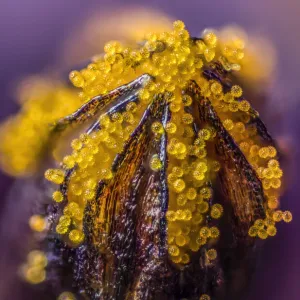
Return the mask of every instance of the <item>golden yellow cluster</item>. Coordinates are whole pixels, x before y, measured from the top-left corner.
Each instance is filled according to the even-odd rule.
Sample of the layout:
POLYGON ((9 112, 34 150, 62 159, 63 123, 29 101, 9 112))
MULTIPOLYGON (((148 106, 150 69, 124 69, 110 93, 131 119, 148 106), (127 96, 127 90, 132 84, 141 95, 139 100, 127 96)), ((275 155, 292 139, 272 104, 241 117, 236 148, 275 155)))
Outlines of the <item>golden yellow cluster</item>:
POLYGON ((249 235, 253 237, 256 236, 263 239, 276 234, 275 222, 284 221, 289 223, 292 219, 292 214, 288 211, 283 213, 277 209, 279 206, 279 198, 281 191, 281 180, 283 172, 277 159, 277 150, 271 145, 263 144, 257 132, 257 127, 251 123, 252 119, 256 112, 252 110, 248 101, 241 99, 243 92, 242 87, 234 85, 229 92, 223 93, 221 84, 213 80, 209 81, 203 79, 199 84, 201 88, 202 95, 209 98, 222 121, 223 125, 238 144, 243 153, 256 172, 262 183, 264 194, 267 201, 265 206, 266 214, 266 219, 257 221, 263 221, 265 225, 260 227, 257 226, 260 222, 254 224, 249 230, 249 235))
MULTIPOLYGON (((177 129, 170 133, 169 131, 169 140, 167 148, 169 162, 168 163, 169 207, 166 215, 168 222, 168 235, 169 253, 173 262, 187 264, 190 260, 189 250, 196 252, 209 241, 218 238, 220 232, 216 226, 211 227, 205 226, 207 214, 216 219, 220 218, 223 212, 222 204, 215 204, 210 207, 208 202, 212 197, 212 188, 206 184, 214 177, 213 173, 217 172, 220 167, 217 161, 209 161, 207 157, 206 145, 213 140, 215 133, 211 128, 204 128, 199 131, 196 137, 190 124, 193 122, 193 117, 185 112, 182 103, 179 111, 172 115, 170 123, 175 125, 177 129)), ((188 95, 184 95, 184 102, 188 95)), ((191 102, 190 98, 187 103, 191 102)))
MULTIPOLYGON (((125 112, 117 112, 110 115, 106 113, 99 117, 100 130, 89 135, 81 134, 79 138, 72 141, 72 153, 64 157, 61 169, 50 169, 44 174, 48 180, 59 185, 64 182, 66 172, 76 167, 72 173, 67 194, 67 202, 55 230, 60 234, 68 235, 70 241, 76 245, 83 241, 82 222, 84 210, 87 202, 95 198, 97 184, 101 179, 110 180, 114 176, 111 167, 116 154, 121 152, 125 143, 139 121, 146 107, 156 94, 167 94, 168 105, 171 112, 171 118, 165 126, 157 121, 152 124, 151 130, 158 137, 166 132, 168 139, 167 151, 168 155, 168 182, 170 193, 167 215, 168 225, 168 250, 172 261, 177 264, 187 264, 190 260, 190 251, 197 251, 209 241, 217 239, 220 233, 216 226, 208 226, 206 222, 207 218, 218 219, 224 214, 222 204, 209 204, 212 194, 212 189, 208 184, 215 176, 221 167, 218 161, 208 160, 207 155, 207 146, 212 143, 216 135, 214 128, 207 127, 201 128, 195 133, 193 126, 193 116, 188 111, 192 109, 193 99, 183 91, 192 79, 200 86, 202 96, 210 100, 224 126, 239 145, 247 159, 255 169, 262 182, 267 201, 266 207, 267 215, 266 220, 257 220, 249 230, 249 235, 264 238, 275 235, 276 231, 274 224, 280 220, 290 221, 292 217, 289 212, 283 213, 277 210, 282 173, 276 158, 276 149, 270 145, 261 145, 254 125, 248 123, 255 112, 251 109, 249 102, 243 98, 243 89, 236 84, 228 91, 224 91, 223 86, 216 80, 207 80, 200 70, 213 61, 218 61, 227 70, 240 70, 240 62, 244 56, 244 41, 237 38, 223 44, 218 42, 217 36, 213 31, 205 32, 202 39, 192 40, 182 21, 175 21, 173 31, 156 34, 149 33, 141 47, 133 48, 124 46, 117 42, 110 42, 104 46, 105 56, 98 57, 83 70, 70 72, 70 79, 75 87, 82 87, 81 98, 84 103, 92 97, 107 93, 133 80, 146 73, 154 80, 148 80, 138 91, 139 102, 128 102, 125 112)), ((156 154, 150 159, 149 166, 154 171, 162 169, 162 163, 156 154)), ((61 191, 54 191, 53 200, 59 203, 65 199, 61 191)), ((213 248, 207 251, 208 259, 213 260, 217 255, 213 248)))
POLYGON ((262 239, 265 239, 269 236, 274 236, 276 233, 275 223, 283 220, 287 222, 291 221, 292 217, 289 211, 284 212, 284 219, 282 212, 276 209, 279 207, 279 197, 281 193, 281 189, 283 172, 277 159, 277 151, 273 145, 262 144, 258 135, 256 126, 251 123, 251 115, 256 114, 250 107, 249 103, 245 100, 237 102, 236 99, 242 96, 242 89, 234 85, 229 94, 221 94, 222 101, 213 101, 216 110, 221 118, 224 126, 238 144, 243 153, 254 169, 262 183, 264 194, 267 201, 265 205, 266 217, 264 220, 257 220, 249 230, 249 235, 253 237, 257 236, 262 239))
MULTIPOLYGON (((171 198, 168 215, 169 223, 169 236, 170 246, 188 248, 190 235, 192 247, 195 251, 209 238, 214 238, 218 236, 218 230, 213 228, 206 237, 201 237, 199 233, 200 225, 209 209, 206 201, 211 197, 211 188, 202 186, 208 175, 209 162, 206 158, 205 146, 207 141, 213 138, 215 134, 212 128, 205 128, 199 131, 198 137, 194 142, 194 131, 192 127, 193 118, 191 114, 184 112, 184 108, 192 106, 192 100, 190 96, 182 94, 182 90, 190 80, 204 81, 200 71, 204 63, 212 61, 215 55, 217 39, 214 33, 210 32, 204 35, 203 40, 192 42, 188 32, 181 21, 176 21, 174 25, 174 31, 158 34, 152 33, 147 36, 144 45, 139 49, 126 48, 117 42, 110 42, 105 47, 105 56, 97 59, 85 69, 71 72, 70 79, 75 86, 83 88, 84 102, 88 101, 92 97, 106 93, 146 73, 150 74, 155 80, 147 83, 139 92, 139 103, 132 102, 127 105, 125 113, 116 113, 111 116, 105 114, 100 117, 101 130, 90 135, 82 134, 79 138, 72 141, 73 152, 63 159, 63 169, 50 169, 44 174, 47 179, 57 184, 62 184, 64 180, 64 170, 71 169, 76 165, 76 171, 72 173, 67 196, 68 202, 56 228, 57 232, 61 234, 68 234, 71 241, 78 244, 83 240, 82 225, 83 213, 86 203, 95 197, 96 184, 102 179, 108 180, 112 178, 111 164, 116 154, 122 150, 125 142, 137 124, 143 112, 155 94, 168 92, 170 96, 168 100, 172 117, 165 129, 160 122, 154 122, 151 128, 154 134, 161 135, 165 130, 171 138, 167 148, 170 157, 168 182, 171 188, 171 198), (192 166, 187 163, 187 156, 197 156, 192 166), (172 223, 170 216, 173 210, 176 215, 172 223), (181 225, 185 224, 185 232, 181 233, 181 225), (172 236, 174 241, 177 231, 176 244, 172 244, 172 236), (189 182, 187 178, 192 175, 193 182, 189 182)), ((159 170, 163 164, 155 154, 150 161, 150 169, 159 170)), ((212 208, 211 215, 215 218, 221 217, 222 209, 220 204, 212 208)), ((57 202, 61 202, 64 198, 60 190, 53 193, 53 199, 57 202)), ((217 162, 211 162, 215 170, 219 168, 217 162)), ((172 255, 174 261, 180 262, 179 257, 172 255)), ((189 260, 187 253, 184 257, 186 264, 189 260)))
POLYGON ((22 107, 20 112, 15 116, 8 119, 5 123, 1 125, 0 132, 1 141, 0 148, 0 162, 1 168, 9 174, 15 176, 29 175, 36 171, 39 165, 45 146, 49 147, 49 136, 51 129, 49 125, 58 119, 72 112, 82 104, 82 100, 73 89, 67 87, 57 82, 54 82, 47 78, 41 79, 34 78, 21 90, 22 102, 22 107))
MULTIPOLYGON (((125 142, 135 127, 141 116, 142 110, 142 105, 137 105, 133 102, 126 105, 126 111, 112 114, 111 119, 107 114, 100 117, 101 130, 97 131, 90 135, 82 134, 78 139, 74 139, 71 144, 73 151, 70 155, 65 156, 63 160, 63 166, 64 170, 71 169, 76 165, 77 166, 70 179, 68 187, 68 203, 64 208, 63 213, 56 227, 56 231, 60 234, 64 234, 68 233, 69 238, 73 243, 78 244, 83 240, 84 236, 82 230, 82 222, 84 210, 87 202, 95 198, 97 184, 101 179, 108 180, 113 177, 111 166, 116 154, 122 150, 125 142), (75 229, 70 231, 70 227, 75 229)), ((60 169, 48 169, 45 174, 46 179, 56 184, 62 184, 64 180, 64 171, 60 169)), ((154 156, 151 160, 151 168, 156 169, 160 167, 161 163, 158 157, 154 156)), ((60 190, 53 193, 53 200, 60 203, 64 198, 60 190)))
POLYGON ((44 281, 46 277, 46 273, 45 268, 47 266, 48 262, 46 255, 42 251, 36 250, 34 250, 29 253, 27 257, 27 261, 21 268, 21 272, 23 276, 29 283, 36 284, 40 283, 44 281))

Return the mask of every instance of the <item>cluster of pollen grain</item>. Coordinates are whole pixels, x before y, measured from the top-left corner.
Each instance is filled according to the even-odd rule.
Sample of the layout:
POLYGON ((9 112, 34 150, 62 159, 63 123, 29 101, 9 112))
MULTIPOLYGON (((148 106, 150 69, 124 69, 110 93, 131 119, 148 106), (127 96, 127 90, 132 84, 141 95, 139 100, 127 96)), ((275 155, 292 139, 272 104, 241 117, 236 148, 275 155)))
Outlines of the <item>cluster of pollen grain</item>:
MULTIPOLYGON (((208 134, 199 137, 194 144, 195 133, 192 127, 193 119, 192 115, 183 110, 192 104, 191 96, 182 95, 182 90, 191 79, 201 79, 200 75, 203 64, 212 61, 215 56, 217 41, 215 34, 211 32, 204 36, 205 43, 198 42, 192 43, 188 32, 182 22, 174 22, 174 31, 157 34, 152 32, 146 36, 144 45, 138 49, 126 47, 117 42, 110 42, 104 46, 105 56, 96 59, 83 70, 70 72, 70 79, 74 86, 82 88, 82 96, 85 100, 97 95, 106 93, 146 73, 156 78, 139 90, 139 102, 126 105, 126 111, 109 116, 105 114, 100 117, 100 130, 90 135, 83 134, 77 139, 73 140, 71 144, 73 152, 64 157, 62 164, 63 169, 51 169, 46 171, 45 176, 49 181, 59 185, 63 183, 66 170, 75 168, 68 185, 67 196, 58 191, 54 192, 53 200, 61 203, 66 196, 67 200, 63 213, 57 224, 56 229, 59 234, 68 234, 70 240, 76 244, 83 240, 82 225, 83 214, 86 203, 95 197, 96 187, 100 180, 110 180, 113 176, 111 165, 115 155, 123 149, 124 144, 137 124, 145 108, 152 100, 155 94, 168 94, 168 100, 172 118, 165 128, 158 122, 154 122, 151 127, 152 132, 159 137, 165 130, 170 137, 175 136, 167 148, 174 147, 174 166, 180 163, 187 162, 187 157, 194 157, 195 164, 200 165, 193 172, 194 183, 187 182, 185 178, 190 175, 179 176, 172 185, 175 194, 185 191, 188 202, 180 208, 184 212, 181 218, 190 219, 188 224, 201 224, 202 212, 195 212, 197 200, 203 211, 204 202, 209 198, 200 199, 199 193, 208 172, 208 164, 206 158, 205 142, 208 134), (71 234, 75 229, 77 234, 71 234)), ((163 166, 158 156, 154 155, 149 162, 151 170, 157 171, 163 166)), ((190 236, 197 236, 192 227, 190 236)), ((188 257, 184 256, 187 263, 188 257)))
POLYGON ((177 93, 172 101, 178 105, 179 109, 172 113, 170 121, 165 125, 168 136, 167 152, 169 161, 168 166, 169 203, 168 210, 166 215, 168 223, 168 236, 169 254, 172 261, 177 264, 186 264, 190 262, 190 258, 191 252, 196 252, 209 241, 216 239, 219 235, 219 230, 215 227, 210 227, 206 225, 207 216, 211 215, 215 219, 220 218, 223 212, 223 207, 219 204, 210 205, 209 201, 212 197, 212 189, 206 184, 214 177, 214 173, 220 169, 219 163, 215 161, 210 161, 207 157, 207 144, 212 142, 216 134, 212 128, 203 128, 196 133, 192 127, 193 119, 192 115, 186 112, 184 107, 192 105, 193 100, 188 94, 177 93))
POLYGON ((46 278, 46 274, 45 267, 47 266, 48 262, 47 258, 44 252, 36 250, 32 250, 27 256, 27 259, 26 263, 21 266, 21 273, 25 280, 29 282, 29 283, 36 284, 43 282, 46 278))
MULTIPOLYGON (((46 179, 60 186, 65 181, 65 173, 69 170, 73 170, 68 185, 66 197, 58 190, 54 192, 52 197, 55 202, 61 202, 66 198, 67 202, 63 209, 63 214, 58 220, 56 227, 56 233, 63 235, 67 235, 68 239, 75 245, 80 244, 84 239, 84 234, 82 230, 82 223, 84 211, 87 202, 95 198, 97 186, 101 180, 106 181, 112 179, 114 175, 111 169, 112 163, 116 155, 121 152, 126 141, 139 121, 144 108, 143 104, 131 102, 129 102, 123 112, 117 112, 110 115, 106 114, 101 115, 99 119, 100 129, 90 135, 86 134, 82 134, 71 142, 72 152, 63 158, 62 165, 62 169, 48 169, 45 173, 46 179)), ((152 170, 159 170, 162 164, 158 157, 154 155, 150 162, 152 170)), ((155 125, 154 131, 159 129, 155 125)))
POLYGON ((79 97, 75 91, 58 83, 53 83, 46 78, 32 81, 30 86, 26 86, 21 92, 21 97, 23 101, 23 105, 21 111, 15 116, 8 119, 0 128, 1 143, 0 148, 0 166, 8 173, 15 176, 19 176, 31 174, 37 170, 41 159, 41 155, 44 149, 43 147, 48 143, 48 139, 51 128, 49 124, 66 115, 71 113, 81 105, 85 101, 79 97))
MULTIPOLYGON (((154 78, 138 90, 138 101, 127 104, 125 111, 115 113, 111 115, 104 114, 99 118, 100 129, 88 135, 84 134, 71 142, 73 151, 63 159, 62 169, 50 169, 45 174, 47 179, 56 184, 63 184, 66 170, 74 168, 68 185, 67 196, 58 191, 54 192, 53 198, 57 203, 67 199, 62 215, 57 224, 56 231, 60 234, 66 234, 75 245, 80 243, 84 238, 82 227, 83 214, 86 203, 95 198, 97 185, 100 180, 110 180, 114 176, 111 167, 116 154, 122 151, 124 144, 139 121, 145 109, 157 94, 163 95, 168 103, 171 117, 165 125, 159 122, 154 122, 151 127, 152 134, 159 138, 165 131, 168 142, 167 146, 168 162, 167 179, 170 193, 167 215, 168 249, 171 260, 177 264, 189 264, 191 253, 219 236, 219 229, 215 226, 208 225, 207 220, 220 218, 224 211, 220 204, 211 205, 212 190, 209 184, 221 167, 219 162, 208 159, 207 150, 209 143, 213 143, 216 133, 214 128, 205 127, 195 130, 193 116, 191 112, 194 99, 186 92, 186 88, 192 79, 200 86, 201 96, 211 102, 226 129, 239 145, 243 152, 262 180, 265 194, 267 198, 267 219, 263 221, 262 229, 266 228, 267 235, 274 235, 273 223, 280 219, 290 221, 292 217, 289 212, 281 213, 276 210, 281 182, 282 171, 276 159, 276 149, 270 145, 263 145, 258 136, 256 126, 250 123, 253 112, 248 101, 244 99, 242 87, 235 85, 225 89, 219 81, 206 79, 201 71, 203 67, 214 61, 220 63, 227 70, 238 70, 244 55, 244 41, 234 39, 221 44, 214 32, 204 32, 202 39, 191 39, 182 21, 175 21, 173 31, 161 33, 149 33, 141 47, 130 48, 122 45, 118 42, 110 42, 104 46, 105 55, 96 58, 85 69, 71 72, 70 79, 74 86, 82 89, 81 96, 86 100, 108 92, 137 78, 146 73, 154 78)), ((156 154, 150 158, 149 167, 154 171, 159 171, 164 164, 156 154)), ((264 236, 262 232, 255 234, 251 228, 250 236, 264 236)), ((214 250, 207 255, 214 256, 214 250)))
MULTIPOLYGON (((226 93, 220 92, 218 97, 212 96, 210 98, 216 110, 222 121, 224 127, 231 135, 238 144, 241 150, 256 172, 262 183, 265 196, 267 200, 266 207, 267 216, 264 222, 269 225, 269 220, 280 221, 273 215, 277 216, 279 203, 278 199, 280 195, 281 179, 283 172, 277 159, 277 152, 274 146, 265 144, 259 137, 256 126, 250 123, 254 113, 248 101, 244 99, 242 88, 236 85, 226 93)), ((253 236, 257 236, 263 239, 276 234, 276 230, 271 222, 271 229, 267 230, 267 225, 259 228, 253 224, 249 231, 249 235, 253 236)), ((210 85, 212 91, 214 83, 206 81, 206 85, 210 85)))
POLYGON ((288 223, 292 221, 292 216, 291 212, 287 211, 282 212, 281 210, 280 210, 271 209, 267 210, 267 217, 264 219, 257 219, 254 223, 249 229, 249 235, 253 237, 258 237, 262 239, 266 239, 269 236, 275 236, 277 232, 277 230, 275 224, 278 222, 283 221, 288 223))
POLYGON ((264 194, 267 200, 265 207, 267 214, 264 225, 259 229, 254 223, 249 232, 249 236, 257 236, 263 239, 276 234, 276 229, 271 221, 277 222, 282 220, 289 221, 292 219, 290 212, 285 212, 289 217, 285 219, 276 217, 281 213, 278 209, 279 203, 278 199, 280 195, 281 181, 283 173, 277 158, 277 152, 273 145, 266 145, 259 137, 256 126, 251 123, 252 118, 255 113, 251 108, 249 102, 243 98, 243 91, 241 87, 236 85, 231 88, 226 94, 221 89, 216 89, 215 85, 217 82, 213 81, 209 81, 202 79, 202 93, 209 97, 217 112, 225 128, 238 144, 241 150, 256 172, 262 183, 264 194), (211 94, 203 91, 205 87, 210 90, 211 94), (218 90, 219 94, 214 93, 218 90), (271 226, 269 230, 267 226, 271 226))

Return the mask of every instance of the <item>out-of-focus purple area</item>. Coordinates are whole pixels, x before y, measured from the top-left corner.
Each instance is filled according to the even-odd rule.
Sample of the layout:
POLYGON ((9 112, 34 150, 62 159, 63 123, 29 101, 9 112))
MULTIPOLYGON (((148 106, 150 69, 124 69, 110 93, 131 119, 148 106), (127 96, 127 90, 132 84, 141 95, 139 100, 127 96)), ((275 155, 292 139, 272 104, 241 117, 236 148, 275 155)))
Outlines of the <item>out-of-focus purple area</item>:
MULTIPOLYGON (((300 74, 300 42, 299 38, 300 18, 300 0, 259 0, 245 1, 229 0, 225 1, 215 0, 194 0, 190 1, 168 0, 164 1, 154 0, 125 1, 95 0, 82 1, 76 0, 45 0, 41 1, 33 0, 0 0, 0 120, 17 111, 18 106, 13 102, 15 87, 19 79, 31 74, 38 73, 54 65, 60 56, 63 44, 67 37, 77 29, 84 20, 97 11, 111 10, 132 5, 145 6, 160 10, 174 18, 183 20, 192 34, 197 36, 205 27, 219 27, 226 24, 235 23, 249 31, 258 33, 270 39, 273 43, 278 52, 278 72, 276 81, 271 91, 273 99, 268 106, 269 110, 279 105, 284 117, 279 127, 274 120, 268 122, 268 111, 263 112, 263 118, 266 122, 272 134, 276 137, 285 135, 290 137, 290 146, 292 154, 292 167, 288 189, 282 200, 282 209, 289 209, 293 212, 294 218, 293 222, 288 225, 280 224, 278 233, 275 238, 267 240, 262 259, 252 286, 249 299, 282 300, 280 299, 296 300, 300 299, 300 266, 298 234, 300 227, 300 207, 299 198, 300 190, 298 170, 300 167, 299 152, 300 144, 300 86, 299 82, 300 74)), ((3 215, 6 204, 5 195, 13 181, 1 173, 0 182, 0 211, 3 215)))

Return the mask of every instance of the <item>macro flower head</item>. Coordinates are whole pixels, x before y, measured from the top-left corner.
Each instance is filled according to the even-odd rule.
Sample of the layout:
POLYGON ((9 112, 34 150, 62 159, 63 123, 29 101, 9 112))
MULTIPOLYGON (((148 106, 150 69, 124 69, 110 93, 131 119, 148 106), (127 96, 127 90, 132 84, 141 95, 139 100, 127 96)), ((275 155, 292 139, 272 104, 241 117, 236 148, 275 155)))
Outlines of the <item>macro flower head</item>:
POLYGON ((227 279, 232 278, 237 257, 243 262, 243 274, 249 275, 248 257, 255 253, 257 242, 276 235, 278 221, 291 222, 291 212, 279 210, 283 174, 277 147, 240 83, 252 82, 256 69, 249 70, 255 60, 249 56, 242 35, 207 30, 199 37, 192 37, 182 21, 174 21, 172 30, 147 33, 137 45, 127 45, 117 41, 106 42, 102 54, 97 55, 82 69, 70 72, 69 78, 73 86, 51 85, 46 81, 39 98, 26 101, 18 117, 4 125, 2 152, 6 154, 2 164, 7 171, 15 175, 22 175, 40 171, 44 173, 46 189, 47 209, 30 217, 29 226, 38 234, 38 248, 31 251, 22 267, 22 273, 25 279, 33 284, 59 282, 60 298, 84 297, 90 299, 148 299, 183 298, 208 300, 232 294, 227 279), (24 140, 28 141, 21 154, 18 147, 24 140), (24 128, 22 135, 17 134, 21 124, 24 128), (51 112, 47 113, 49 104, 51 112))

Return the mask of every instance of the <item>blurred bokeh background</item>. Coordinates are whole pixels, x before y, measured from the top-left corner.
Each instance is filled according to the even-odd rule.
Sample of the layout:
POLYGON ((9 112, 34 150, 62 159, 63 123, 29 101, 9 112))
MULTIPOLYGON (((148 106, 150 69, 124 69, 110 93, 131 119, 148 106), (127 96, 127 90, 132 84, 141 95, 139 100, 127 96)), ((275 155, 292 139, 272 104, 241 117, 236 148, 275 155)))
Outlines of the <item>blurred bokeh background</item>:
MULTIPOLYGON (((248 32, 265 37, 272 42, 277 52, 277 64, 273 82, 269 89, 270 99, 262 116, 273 136, 280 141, 290 157, 289 180, 287 190, 282 200, 282 208, 291 210, 295 218, 289 226, 280 225, 276 238, 268 239, 256 276, 251 284, 250 292, 247 299, 296 300, 300 299, 300 263, 298 230, 300 230, 300 209, 299 198, 300 188, 298 176, 300 148, 300 86, 298 82, 300 77, 300 41, 299 37, 300 21, 300 0, 259 0, 245 1, 229 0, 225 1, 215 0, 192 0, 188 1, 176 0, 141 0, 137 1, 123 0, 84 0, 46 0, 42 1, 32 0, 0 0, 0 121, 17 111, 16 90, 19 83, 26 76, 59 69, 66 70, 75 62, 83 60, 93 53, 104 40, 98 42, 99 34, 90 40, 84 40, 82 29, 89 19, 97 17, 101 22, 103 38, 118 38, 117 31, 113 29, 116 22, 128 27, 133 26, 137 8, 147 12, 155 10, 160 12, 153 21, 154 23, 165 22, 165 16, 173 20, 180 19, 184 21, 192 35, 197 35, 205 28, 216 28, 233 23, 241 26, 248 32), (132 17, 132 23, 128 24, 124 21, 124 16, 132 17), (84 51, 84 42, 89 43, 89 51, 84 51)), ((7 204, 5 196, 14 180, 1 172, 0 177, 0 218, 4 216, 11 202, 7 204)), ((139 18, 148 18, 143 15, 139 18)), ((6 246, 0 241, 2 247, 6 246)))

